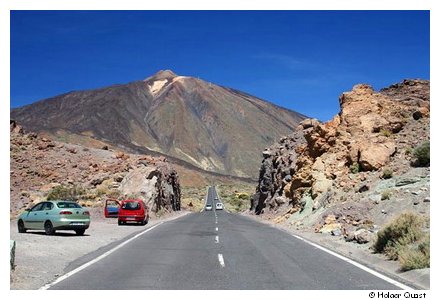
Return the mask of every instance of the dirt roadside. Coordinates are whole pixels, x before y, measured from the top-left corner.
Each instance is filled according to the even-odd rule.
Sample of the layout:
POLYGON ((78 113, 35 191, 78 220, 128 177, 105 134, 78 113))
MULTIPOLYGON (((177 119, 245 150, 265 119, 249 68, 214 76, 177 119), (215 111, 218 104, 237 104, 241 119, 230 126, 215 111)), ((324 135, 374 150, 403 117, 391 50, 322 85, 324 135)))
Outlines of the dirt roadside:
POLYGON ((92 222, 90 227, 86 232, 84 236, 76 236, 74 232, 66 231, 61 231, 52 236, 47 236, 41 231, 31 231, 25 234, 19 234, 17 228, 17 220, 11 220, 10 225, 10 239, 16 240, 16 249, 15 268, 11 273, 11 277, 10 290, 29 290, 38 289, 44 285, 54 280, 59 276, 65 273, 66 268, 74 261, 109 244, 121 240, 130 235, 144 230, 160 222, 174 219, 190 213, 186 211, 174 212, 166 215, 160 218, 151 217, 147 226, 117 226, 117 219, 108 219, 102 218, 102 209, 90 209, 92 222))
POLYGON ((316 244, 364 265, 372 269, 417 289, 428 290, 430 289, 430 269, 421 269, 404 272, 399 270, 400 267, 398 262, 388 260, 384 255, 378 254, 373 254, 370 248, 370 244, 359 244, 351 242, 347 242, 341 237, 336 237, 324 234, 319 234, 304 230, 299 230, 283 225, 273 223, 251 214, 245 213, 243 215, 252 219, 269 225, 294 235, 298 236, 316 244))

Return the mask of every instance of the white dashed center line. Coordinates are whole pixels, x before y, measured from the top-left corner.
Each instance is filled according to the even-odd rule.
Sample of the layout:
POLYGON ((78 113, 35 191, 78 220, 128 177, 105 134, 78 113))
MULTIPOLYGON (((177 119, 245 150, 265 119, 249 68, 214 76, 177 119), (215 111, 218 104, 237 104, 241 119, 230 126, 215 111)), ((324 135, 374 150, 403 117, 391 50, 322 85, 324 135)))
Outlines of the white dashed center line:
POLYGON ((218 254, 218 259, 221 266, 221 267, 225 267, 224 258, 223 260, 223 255, 222 254, 218 254))
POLYGON ((218 227, 216 227, 216 231, 218 231, 218 227))
POLYGON ((219 238, 217 235, 215 238, 215 243, 219 243, 219 238))

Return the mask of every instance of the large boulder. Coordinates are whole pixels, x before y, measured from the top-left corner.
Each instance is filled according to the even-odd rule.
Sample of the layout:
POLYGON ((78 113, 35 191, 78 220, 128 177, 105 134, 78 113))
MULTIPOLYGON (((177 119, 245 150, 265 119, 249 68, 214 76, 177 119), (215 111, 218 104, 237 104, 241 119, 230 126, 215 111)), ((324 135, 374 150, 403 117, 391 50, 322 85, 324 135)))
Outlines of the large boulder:
POLYGON ((176 172, 165 164, 152 167, 141 167, 131 170, 122 181, 119 188, 120 192, 127 197, 133 197, 142 198, 151 209, 156 212, 162 209, 169 211, 174 210, 180 210, 180 186, 179 179, 176 172))
POLYGON ((394 142, 388 142, 380 144, 367 144, 363 145, 360 149, 359 164, 361 166, 362 170, 367 171, 376 170, 386 165, 391 157, 396 151, 396 146, 394 142))

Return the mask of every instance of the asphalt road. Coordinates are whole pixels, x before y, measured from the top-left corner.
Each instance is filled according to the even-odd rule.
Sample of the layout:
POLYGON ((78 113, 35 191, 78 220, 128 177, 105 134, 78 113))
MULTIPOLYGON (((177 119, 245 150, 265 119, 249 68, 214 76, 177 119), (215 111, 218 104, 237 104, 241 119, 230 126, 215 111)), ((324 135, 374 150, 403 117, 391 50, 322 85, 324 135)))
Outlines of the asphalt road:
POLYGON ((142 235, 95 263, 52 286, 51 289, 207 289, 335 289, 339 290, 350 289, 383 290, 398 289, 396 286, 321 250, 293 237, 285 232, 242 216, 215 209, 217 193, 214 188, 209 188, 206 204, 213 204, 214 210, 190 214, 178 219, 164 223, 142 235))

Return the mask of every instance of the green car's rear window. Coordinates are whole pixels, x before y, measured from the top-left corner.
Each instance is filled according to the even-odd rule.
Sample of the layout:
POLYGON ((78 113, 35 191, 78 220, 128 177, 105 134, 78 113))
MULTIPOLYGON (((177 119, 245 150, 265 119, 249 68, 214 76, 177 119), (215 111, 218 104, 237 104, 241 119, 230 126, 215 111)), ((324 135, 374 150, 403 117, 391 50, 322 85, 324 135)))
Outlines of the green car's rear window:
POLYGON ((82 207, 78 204, 73 202, 58 202, 57 204, 58 208, 80 208, 82 207))

